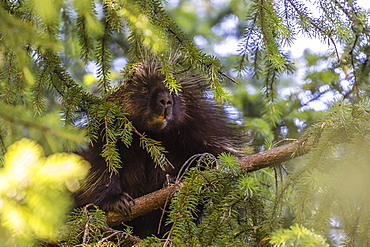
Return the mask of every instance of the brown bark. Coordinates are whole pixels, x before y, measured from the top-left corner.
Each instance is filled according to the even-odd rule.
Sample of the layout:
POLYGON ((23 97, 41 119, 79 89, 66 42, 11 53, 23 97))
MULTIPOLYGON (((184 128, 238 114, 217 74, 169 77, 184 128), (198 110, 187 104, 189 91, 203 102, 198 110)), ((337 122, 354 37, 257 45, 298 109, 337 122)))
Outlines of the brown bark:
POLYGON ((250 172, 269 167, 276 165, 307 153, 312 145, 313 141, 310 139, 306 140, 296 140, 288 144, 280 146, 249 156, 240 159, 239 161, 242 166, 242 169, 246 171, 246 172, 250 172))
MULTIPOLYGON (((239 161, 244 171, 250 172, 276 165, 302 155, 308 152, 313 143, 313 140, 297 140, 288 144, 277 147, 249 156, 240 159, 239 161)), ((122 222, 128 221, 164 206, 167 202, 181 185, 182 184, 176 184, 135 199, 131 209, 132 210, 130 215, 122 215, 114 213, 108 213, 107 218, 108 225, 112 226, 120 224, 122 222)))

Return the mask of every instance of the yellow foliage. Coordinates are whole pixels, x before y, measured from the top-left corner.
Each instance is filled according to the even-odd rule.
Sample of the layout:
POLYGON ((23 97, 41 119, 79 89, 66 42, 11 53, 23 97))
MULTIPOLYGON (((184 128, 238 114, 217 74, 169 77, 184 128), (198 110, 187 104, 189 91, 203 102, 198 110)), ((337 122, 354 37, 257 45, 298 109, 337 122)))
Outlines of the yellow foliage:
POLYGON ((96 82, 98 80, 91 74, 85 74, 83 78, 84 84, 88 86, 89 86, 96 82))
POLYGON ((23 139, 10 146, 4 158, 4 167, 0 171, 0 214, 1 226, 16 239, 32 242, 33 237, 50 240, 55 239, 59 228, 63 223, 66 215, 71 208, 70 190, 78 188, 79 184, 79 180, 83 179, 87 174, 89 166, 81 157, 75 154, 65 153, 60 153, 54 154, 48 157, 44 157, 44 153, 42 147, 33 141, 28 139, 23 139))

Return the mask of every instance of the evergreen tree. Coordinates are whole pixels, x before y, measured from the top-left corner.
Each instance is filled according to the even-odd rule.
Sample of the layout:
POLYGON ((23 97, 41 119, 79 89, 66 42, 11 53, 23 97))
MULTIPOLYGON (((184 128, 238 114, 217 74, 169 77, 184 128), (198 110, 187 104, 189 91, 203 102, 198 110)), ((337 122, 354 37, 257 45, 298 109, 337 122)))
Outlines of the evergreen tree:
POLYGON ((368 86, 370 71, 370 39, 369 12, 360 7, 356 1, 322 0, 314 1, 268 1, 260 0, 215 2, 184 0, 169 3, 156 0, 107 0, 99 1, 1 0, 0 5, 0 240, 7 246, 21 246, 61 240, 60 245, 129 246, 135 244, 146 246, 337 246, 368 246, 370 239, 370 196, 369 192, 370 102, 368 86), (118 106, 106 101, 128 69, 149 56, 161 62, 166 85, 172 91, 180 91, 175 71, 191 71, 208 79, 215 99, 223 103, 229 111, 237 109, 236 121, 250 131, 253 141, 251 145, 255 154, 240 160, 226 154, 201 157, 204 170, 190 169, 182 180, 178 190, 171 200, 169 221, 173 225, 165 240, 153 238, 139 239, 128 229, 119 232, 107 225, 115 219, 90 205, 71 214, 68 223, 64 224, 67 213, 71 206, 70 192, 76 190, 87 171, 87 164, 76 155, 62 152, 74 152, 96 138, 102 122, 107 134, 102 154, 112 172, 121 164, 115 143, 120 139, 129 146, 133 135, 139 135, 142 145, 160 166, 166 162, 161 144, 138 132, 118 106), (286 48, 293 44, 298 35, 315 38, 327 43, 329 48, 325 55, 306 50, 303 58, 305 73, 303 82, 297 82, 296 64, 286 48), (238 40, 238 55, 221 54, 221 39, 238 40), (193 220, 200 204, 204 205, 203 221, 197 226, 193 220), (311 105, 319 102, 325 105, 325 110, 318 112, 311 105), (178 63, 172 65, 170 57, 178 53, 178 63), (233 24, 231 31, 224 27, 233 24), (331 95, 334 100, 325 101, 331 95))

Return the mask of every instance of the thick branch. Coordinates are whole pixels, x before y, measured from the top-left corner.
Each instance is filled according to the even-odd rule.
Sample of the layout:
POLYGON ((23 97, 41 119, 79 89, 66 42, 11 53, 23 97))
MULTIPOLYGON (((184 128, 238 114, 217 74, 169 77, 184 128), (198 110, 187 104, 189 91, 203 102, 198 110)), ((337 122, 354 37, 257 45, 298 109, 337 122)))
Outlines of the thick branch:
MULTIPOLYGON (((254 171, 275 165, 302 155, 308 152, 313 143, 313 140, 297 140, 288 144, 277 147, 246 157, 240 159, 240 164, 242 165, 242 169, 248 172, 254 171)), ((131 209, 132 210, 130 215, 122 215, 114 213, 108 213, 107 220, 108 225, 112 226, 120 224, 122 222, 128 221, 164 206, 167 202, 181 185, 182 184, 176 184, 135 199, 131 209)))
POLYGON ((250 156, 245 157, 239 160, 240 164, 242 165, 242 169, 246 171, 246 172, 250 172, 269 167, 276 165, 294 158, 303 155, 308 152, 313 142, 312 140, 297 140, 285 145, 284 145, 264 151, 250 156))

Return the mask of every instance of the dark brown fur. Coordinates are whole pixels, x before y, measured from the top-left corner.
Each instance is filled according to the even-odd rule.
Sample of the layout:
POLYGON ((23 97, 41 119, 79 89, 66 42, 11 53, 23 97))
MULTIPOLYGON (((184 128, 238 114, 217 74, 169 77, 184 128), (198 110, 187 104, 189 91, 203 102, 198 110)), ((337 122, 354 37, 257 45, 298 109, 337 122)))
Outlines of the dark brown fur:
MULTIPOLYGON (((193 155, 207 152, 216 155, 222 152, 228 152, 236 154, 236 148, 239 144, 240 137, 228 123, 221 107, 216 106, 204 97, 204 92, 199 85, 203 82, 195 75, 179 81, 183 89, 178 95, 170 93, 163 83, 165 76, 158 69, 158 64, 151 62, 136 65, 133 75, 109 98, 121 106, 123 112, 128 113, 128 118, 139 132, 144 133, 150 138, 161 141, 167 152, 166 157, 175 168, 165 172, 159 167, 155 167, 153 161, 145 150, 139 146, 139 138, 134 134, 132 145, 128 149, 120 140, 117 144, 122 163, 122 168, 118 169, 118 174, 109 172, 105 161, 100 155, 103 145, 101 139, 87 151, 82 154, 92 165, 90 174, 84 185, 75 195, 77 206, 82 206, 89 203, 93 203, 99 206, 103 211, 113 211, 121 213, 128 213, 130 197, 136 198, 159 189, 166 183, 166 173, 173 177, 176 176, 183 164, 193 155)), ((158 210, 127 224, 134 226, 134 232, 141 237, 156 233, 159 224, 160 212, 158 210)))

